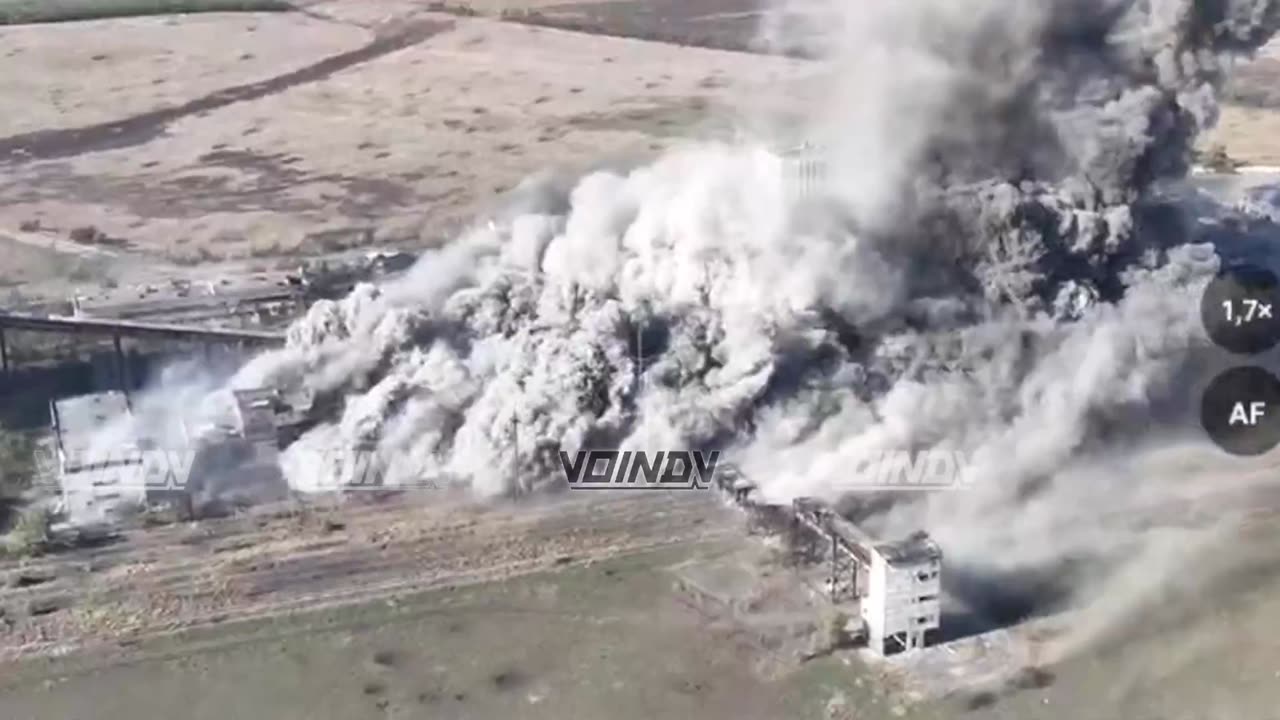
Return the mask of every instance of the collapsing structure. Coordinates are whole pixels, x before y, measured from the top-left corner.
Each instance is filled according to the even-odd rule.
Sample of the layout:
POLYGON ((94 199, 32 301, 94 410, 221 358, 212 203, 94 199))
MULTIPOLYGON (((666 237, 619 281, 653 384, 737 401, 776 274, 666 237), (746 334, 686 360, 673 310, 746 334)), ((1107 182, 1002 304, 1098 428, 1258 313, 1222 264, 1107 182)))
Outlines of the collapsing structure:
POLYGON ((61 511, 73 525, 90 526, 112 523, 122 515, 148 504, 147 487, 160 487, 162 479, 153 477, 159 468, 144 465, 141 448, 131 442, 117 444, 109 453, 95 447, 94 437, 106 426, 128 416, 130 412, 125 394, 113 391, 51 401, 50 412, 57 456, 57 471, 61 493, 61 511))
POLYGON ((57 452, 57 472, 61 493, 61 511, 69 525, 83 527, 114 524, 145 508, 170 505, 189 517, 223 513, 236 507, 282 499, 289 490, 281 472, 278 456, 280 446, 298 420, 296 411, 271 390, 230 391, 221 410, 175 428, 148 428, 135 416, 124 394, 115 391, 55 400, 51 404, 52 432, 57 452))
POLYGON ((213 413, 185 426, 183 434, 192 450, 189 480, 185 489, 194 510, 202 514, 222 514, 234 508, 282 499, 287 496, 288 487, 280 468, 281 429, 292 417, 292 408, 283 403, 275 391, 256 389, 231 391, 224 396, 229 412, 213 413))
POLYGON ((762 502, 753 483, 730 472, 720 476, 718 485, 747 515, 751 530, 785 536, 792 559, 802 563, 829 563, 826 586, 830 600, 837 605, 856 603, 867 643, 874 651, 886 655, 922 648, 939 642, 941 625, 941 549, 924 531, 897 541, 887 542, 873 538, 822 501, 812 498, 797 498, 790 506, 762 502))

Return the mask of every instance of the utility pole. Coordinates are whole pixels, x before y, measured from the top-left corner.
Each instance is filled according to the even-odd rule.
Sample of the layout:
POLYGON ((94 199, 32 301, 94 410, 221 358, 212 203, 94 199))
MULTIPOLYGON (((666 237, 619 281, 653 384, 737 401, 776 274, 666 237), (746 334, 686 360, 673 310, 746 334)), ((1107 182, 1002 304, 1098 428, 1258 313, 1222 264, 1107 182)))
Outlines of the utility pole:
POLYGON ((643 311, 637 314, 635 329, 635 345, 636 349, 635 360, 635 383, 634 390, 637 400, 643 393, 645 389, 645 356, 643 342, 646 325, 653 317, 651 304, 645 300, 642 305, 643 311))
POLYGON ((511 457, 511 486, 513 494, 518 494, 520 490, 519 479, 519 449, 518 418, 513 415, 511 419, 512 452, 511 457))
POLYGON ((131 392, 128 362, 122 347, 121 335, 117 333, 113 335, 113 344, 118 376, 117 379, 125 399, 127 407, 132 411, 131 392))
POLYGON ((635 395, 637 400, 643 392, 643 327, 639 322, 636 326, 636 348, 635 371, 635 395))

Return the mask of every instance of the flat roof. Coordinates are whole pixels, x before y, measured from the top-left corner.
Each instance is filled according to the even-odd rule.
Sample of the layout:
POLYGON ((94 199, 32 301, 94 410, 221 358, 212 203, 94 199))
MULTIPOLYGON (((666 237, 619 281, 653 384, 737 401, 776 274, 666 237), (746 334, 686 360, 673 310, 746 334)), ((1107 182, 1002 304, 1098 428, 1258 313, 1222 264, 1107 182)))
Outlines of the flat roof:
POLYGON ((54 419, 57 444, 69 464, 77 465, 88 450, 94 435, 114 420, 130 416, 129 404, 124 394, 118 391, 110 391, 101 393, 58 399, 53 402, 54 419))
POLYGON ((60 432, 69 433, 91 432, 107 420, 129 413, 128 403, 124 394, 118 391, 109 391, 94 394, 63 398, 54 401, 57 425, 60 432))
POLYGON ((938 545, 925 532, 919 532, 898 541, 881 542, 874 545, 875 550, 890 564, 918 564, 941 559, 942 554, 938 545))

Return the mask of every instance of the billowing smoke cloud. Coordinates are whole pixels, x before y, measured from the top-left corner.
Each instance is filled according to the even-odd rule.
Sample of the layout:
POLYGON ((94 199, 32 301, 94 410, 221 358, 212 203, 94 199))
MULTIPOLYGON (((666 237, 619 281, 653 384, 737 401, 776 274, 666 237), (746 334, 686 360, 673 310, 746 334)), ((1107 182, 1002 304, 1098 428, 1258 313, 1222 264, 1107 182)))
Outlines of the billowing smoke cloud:
POLYGON ((199 360, 180 360, 162 367, 146 389, 132 395, 130 411, 124 414, 107 418, 83 450, 85 462, 106 462, 112 460, 124 448, 138 449, 139 445, 171 450, 187 447, 201 430, 202 423, 225 422, 230 416, 230 410, 225 405, 227 399, 223 390, 236 368, 227 357, 207 358, 199 360))
POLYGON ((1266 0, 834 1, 786 5, 771 38, 824 59, 814 101, 795 133, 814 142, 827 174, 823 192, 797 198, 791 162, 766 144, 701 144, 682 148, 631 172, 598 172, 573 183, 538 178, 517 189, 508 211, 425 257, 405 278, 381 287, 361 286, 346 300, 319 302, 291 328, 288 348, 259 357, 241 370, 233 385, 299 387, 339 400, 340 413, 287 449, 284 465, 297 488, 342 484, 346 469, 317 459, 334 448, 377 448, 391 482, 457 477, 490 494, 559 480, 558 450, 608 446, 654 449, 720 447, 775 500, 816 494, 836 500, 850 460, 882 450, 948 448, 965 452, 972 489, 902 501, 852 503, 868 524, 890 533, 923 526, 940 539, 955 566, 1002 572, 1039 571, 1076 558, 1103 558, 1094 572, 1139 588, 1137 566, 1158 577, 1176 543, 1145 541, 1132 517, 1201 495, 1193 484, 1150 479, 1148 461, 1180 443, 1198 372, 1213 362, 1196 315, 1198 296, 1227 245, 1193 245, 1183 210, 1161 198, 1161 185, 1186 173, 1193 136, 1215 119, 1214 93, 1232 56, 1260 46, 1280 24, 1280 4, 1266 0), (1145 563, 1113 568, 1121 556, 1145 563))
MULTIPOLYGON (((1169 248, 1185 238, 1143 231, 1142 202, 1155 180, 1184 172, 1192 135, 1214 117, 1213 92, 1227 53, 1255 46, 1269 34, 1276 8, 1266 3, 1027 2, 986 0, 967 4, 920 2, 821 5, 824 33, 803 36, 830 59, 828 84, 805 129, 818 140, 828 171, 827 202, 794 203, 785 161, 763 147, 702 146, 683 149, 629 174, 597 173, 570 187, 524 187, 515 211, 424 259, 411 276, 391 287, 362 288, 345 301, 320 303, 292 330, 290 350, 261 358, 243 372, 241 382, 301 383, 350 398, 336 430, 349 442, 391 444, 423 465, 413 471, 464 474, 490 490, 502 487, 514 420, 528 444, 520 459, 530 479, 554 473, 553 449, 591 443, 669 443, 791 448, 817 462, 822 447, 850 442, 925 445, 1039 432, 1038 402, 1061 414, 1062 440, 1038 439, 1068 455, 1088 438, 1093 411, 1145 400, 1174 371, 1196 333, 1194 292, 1216 265, 1212 252, 1169 248), (1144 312, 1165 319, 1140 327, 1129 320, 1144 312)), ((1053 468, 1062 458, 1028 449, 1053 468)))

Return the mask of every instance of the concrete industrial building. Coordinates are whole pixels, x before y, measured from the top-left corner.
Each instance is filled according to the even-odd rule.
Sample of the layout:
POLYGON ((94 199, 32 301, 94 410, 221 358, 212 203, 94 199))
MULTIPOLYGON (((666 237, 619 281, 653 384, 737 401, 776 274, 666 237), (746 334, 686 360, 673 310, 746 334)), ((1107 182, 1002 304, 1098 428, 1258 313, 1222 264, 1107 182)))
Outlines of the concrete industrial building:
POLYGON ((61 511, 69 525, 83 527, 111 525, 144 508, 160 505, 176 506, 191 516, 218 514, 241 506, 282 499, 288 495, 288 486, 280 470, 279 449, 281 430, 298 420, 296 411, 271 390, 231 391, 220 397, 225 403, 192 423, 183 422, 180 428, 147 428, 145 418, 136 417, 124 393, 114 391, 60 399, 51 403, 52 431, 58 455, 57 471, 61 492, 61 511), (166 436, 163 447, 149 433, 166 436))
POLYGON ((941 622, 940 602, 942 553, 934 541, 924 532, 918 532, 904 539, 888 542, 874 538, 823 502, 810 498, 799 498, 793 504, 794 517, 791 544, 811 559, 823 558, 831 565, 826 589, 835 604, 856 602, 868 645, 878 653, 885 655, 922 648, 936 643, 941 622))
POLYGON ((146 485, 138 481, 152 468, 144 468, 141 451, 136 442, 114 443, 111 449, 95 447, 94 440, 110 424, 128 422, 130 412, 126 397, 118 391, 55 400, 51 405, 52 431, 56 447, 62 511, 72 525, 90 526, 114 523, 126 514, 146 506, 146 485))
POLYGON ((935 643, 941 623, 941 552, 936 544, 923 532, 897 542, 873 544, 868 548, 871 562, 867 572, 866 590, 861 597, 861 616, 865 624, 869 647, 884 655, 921 648, 935 643))
POLYGON ((928 535, 921 531, 901 540, 888 542, 874 538, 823 501, 813 498, 796 498, 789 506, 763 502, 754 484, 731 469, 717 476, 720 489, 748 514, 749 527, 754 531, 785 535, 791 555, 803 565, 826 564, 824 591, 835 606, 853 609, 862 622, 861 634, 871 649, 883 656, 922 648, 938 643, 941 625, 942 551, 928 535))

